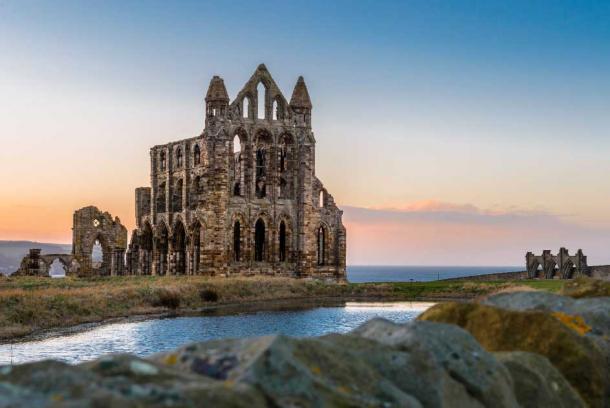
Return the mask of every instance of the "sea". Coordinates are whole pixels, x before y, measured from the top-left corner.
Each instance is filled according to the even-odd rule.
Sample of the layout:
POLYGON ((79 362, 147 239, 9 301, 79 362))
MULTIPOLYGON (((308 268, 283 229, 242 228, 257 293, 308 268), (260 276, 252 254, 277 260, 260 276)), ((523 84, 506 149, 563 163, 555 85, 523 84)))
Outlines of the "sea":
POLYGON ((357 283, 372 282, 422 282, 461 277, 494 273, 509 272, 514 272, 524 270, 523 266, 410 266, 383 266, 361 265, 347 265, 347 277, 349 282, 357 283))

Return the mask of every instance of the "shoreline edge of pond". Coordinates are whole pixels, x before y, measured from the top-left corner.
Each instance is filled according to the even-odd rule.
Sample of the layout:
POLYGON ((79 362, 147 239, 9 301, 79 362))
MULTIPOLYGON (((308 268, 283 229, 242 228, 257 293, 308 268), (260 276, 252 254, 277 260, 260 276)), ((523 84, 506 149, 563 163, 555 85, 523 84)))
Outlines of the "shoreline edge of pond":
POLYGON ((529 281, 504 281, 482 282, 456 281, 361 283, 334 283, 284 278, 211 278, 192 276, 141 277, 116 277, 89 279, 0 278, 0 344, 33 341, 85 331, 107 324, 175 317, 206 315, 226 315, 278 310, 290 310, 344 306, 346 302, 415 302, 466 301, 500 290, 517 287, 558 291, 562 285, 558 282, 529 281))

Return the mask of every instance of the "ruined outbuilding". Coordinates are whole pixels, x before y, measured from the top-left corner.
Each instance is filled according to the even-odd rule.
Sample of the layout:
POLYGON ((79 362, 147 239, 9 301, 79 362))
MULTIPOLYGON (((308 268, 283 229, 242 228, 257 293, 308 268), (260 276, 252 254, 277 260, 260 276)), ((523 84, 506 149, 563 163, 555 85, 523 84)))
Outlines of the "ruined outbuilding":
POLYGON ((133 233, 127 256, 127 267, 130 274, 142 275, 189 274, 215 275, 256 274, 345 279, 346 232, 342 222, 342 213, 315 173, 315 140, 311 125, 312 104, 304 79, 299 76, 289 102, 284 96, 265 66, 261 64, 234 99, 230 101, 223 79, 217 76, 212 77, 205 99, 205 128, 199 136, 155 146, 150 150, 151 186, 136 189, 136 229, 133 233))
POLYGON ((89 206, 75 211, 73 218, 73 241, 71 254, 42 254, 40 249, 30 249, 29 253, 23 258, 18 271, 13 274, 17 276, 49 276, 52 263, 58 260, 66 276, 78 276, 82 277, 91 276, 121 275, 125 274, 125 252, 127 248, 127 230, 117 217, 113 219, 110 213, 100 211, 97 207, 89 206), (97 242, 101 246, 101 262, 93 262, 92 257, 93 248, 97 242))
POLYGON ((557 255, 553 255, 550 250, 543 250, 542 255, 536 255, 531 252, 526 252, 526 263, 527 277, 531 279, 536 278, 552 279, 556 278, 561 279, 569 279, 580 276, 589 274, 589 268, 587 264, 587 258, 580 248, 575 255, 569 255, 568 249, 561 247, 557 255))

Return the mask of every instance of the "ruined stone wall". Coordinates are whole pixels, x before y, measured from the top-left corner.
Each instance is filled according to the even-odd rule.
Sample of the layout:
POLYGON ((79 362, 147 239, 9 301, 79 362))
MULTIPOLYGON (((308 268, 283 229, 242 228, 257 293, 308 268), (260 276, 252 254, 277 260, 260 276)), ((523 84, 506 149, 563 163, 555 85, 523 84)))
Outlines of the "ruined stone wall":
POLYGON ((567 279, 588 274, 589 270, 587 263, 587 258, 580 248, 575 255, 570 255, 568 249, 561 247, 557 255, 553 255, 550 250, 543 250, 542 255, 536 255, 531 252, 527 252, 525 257, 527 273, 529 278, 541 278, 550 279, 554 278, 567 279))
POLYGON ((213 77, 206 98, 205 128, 200 136, 153 147, 150 152, 151 166, 151 185, 150 194, 143 188, 136 193, 137 223, 128 254, 128 269, 131 274, 261 274, 344 279, 346 238, 341 219, 342 213, 315 174, 315 140, 311 127, 311 102, 303 79, 299 78, 289 103, 284 97, 264 65, 261 65, 231 103, 221 78, 213 77), (258 104, 263 108, 264 115, 258 116, 258 104), (319 192, 324 191, 324 200, 319 201, 319 192))
POLYGON ((97 207, 89 206, 75 211, 73 218, 73 240, 72 255, 79 264, 78 276, 107 275, 121 275, 125 273, 125 251, 127 247, 127 231, 118 218, 114 218, 107 212, 100 211, 97 207), (93 267, 91 254, 96 241, 101 245, 103 259, 100 268, 93 267))

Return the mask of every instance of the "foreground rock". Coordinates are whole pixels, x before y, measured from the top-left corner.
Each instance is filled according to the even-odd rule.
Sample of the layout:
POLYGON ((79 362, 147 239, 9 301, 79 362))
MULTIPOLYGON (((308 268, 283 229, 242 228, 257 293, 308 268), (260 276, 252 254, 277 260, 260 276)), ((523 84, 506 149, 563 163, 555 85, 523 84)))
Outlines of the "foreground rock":
MULTIPOLYGON (((524 307, 522 311, 510 310, 509 307, 517 308, 516 304, 533 306, 537 304, 538 294, 528 295, 524 292, 513 294, 506 294, 500 299, 489 299, 488 303, 501 304, 507 308, 494 307, 477 303, 462 304, 450 302, 437 305, 423 313, 418 319, 429 321, 451 323, 464 328, 473 335, 487 351, 523 351, 536 353, 547 358, 578 392, 587 403, 594 407, 605 407, 610 399, 610 388, 608 358, 605 347, 600 347, 599 338, 585 336, 591 331, 604 332, 603 327, 592 328, 586 324, 581 316, 575 316, 560 312, 549 313, 545 308, 524 307)), ((557 299, 557 304, 563 307, 572 300, 557 299)), ((589 321, 597 321, 594 317, 589 321)))
POLYGON ((514 391, 519 404, 525 408, 553 407, 558 408, 571 408, 586 407, 585 403, 576 391, 554 366, 544 357, 538 354, 523 352, 499 352, 494 354, 499 361, 507 367, 511 374, 514 384, 514 391))
POLYGON ((510 371, 491 354, 485 351, 469 333, 455 326, 423 322, 398 325, 382 320, 373 320, 348 335, 329 335, 318 338, 298 339, 282 336, 216 341, 194 344, 146 359, 125 355, 107 356, 91 362, 74 366, 48 361, 12 367, 0 367, 0 406, 205 406, 256 407, 260 406, 297 407, 323 406, 382 407, 518 407, 510 371))

